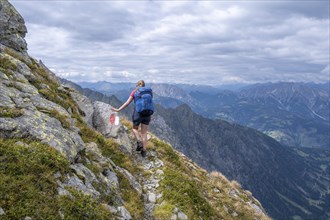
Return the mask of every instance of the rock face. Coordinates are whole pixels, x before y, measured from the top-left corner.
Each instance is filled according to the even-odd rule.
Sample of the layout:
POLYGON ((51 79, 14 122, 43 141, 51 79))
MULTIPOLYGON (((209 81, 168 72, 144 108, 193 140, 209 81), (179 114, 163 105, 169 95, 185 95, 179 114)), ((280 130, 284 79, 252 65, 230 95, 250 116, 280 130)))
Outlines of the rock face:
POLYGON ((120 126, 119 116, 117 116, 117 114, 111 110, 111 106, 108 104, 101 102, 95 102, 94 104, 94 108, 93 119, 94 127, 102 134, 107 137, 117 137, 117 133, 120 126))
MULTIPOLYGON (((49 100, 52 97, 47 97, 46 92, 49 91, 49 86, 43 83, 43 78, 32 69, 36 68, 40 71, 44 70, 37 62, 32 60, 21 54, 15 52, 11 49, 3 45, 0 45, 0 57, 1 61, 0 75, 1 79, 0 84, 0 105, 1 111, 18 111, 21 113, 15 117, 6 117, 0 118, 0 137, 7 138, 30 138, 42 141, 55 148, 72 161, 80 151, 84 148, 84 144, 81 138, 78 134, 79 129, 74 126, 70 117, 70 113, 60 105, 49 100), (5 68, 9 65, 11 69, 5 68), (66 126, 61 126, 64 122, 66 126)), ((60 95, 56 99, 61 100, 60 95)), ((59 84, 58 80, 53 82, 59 84)))
POLYGON ((28 32, 24 23, 24 19, 21 16, 16 10, 8 1, 4 0, 0 0, 0 41, 2 44, 14 49, 22 52, 27 50, 27 45, 24 39, 25 35, 28 32))

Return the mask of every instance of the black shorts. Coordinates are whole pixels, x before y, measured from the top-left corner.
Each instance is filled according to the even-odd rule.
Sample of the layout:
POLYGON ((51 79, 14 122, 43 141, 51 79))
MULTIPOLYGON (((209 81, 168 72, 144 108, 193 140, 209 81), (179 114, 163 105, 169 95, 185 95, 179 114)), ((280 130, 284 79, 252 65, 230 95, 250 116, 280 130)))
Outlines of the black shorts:
POLYGON ((144 116, 139 113, 135 111, 134 110, 132 117, 133 125, 135 126, 139 126, 140 124, 141 123, 146 125, 150 125, 149 124, 151 120, 151 116, 144 116))

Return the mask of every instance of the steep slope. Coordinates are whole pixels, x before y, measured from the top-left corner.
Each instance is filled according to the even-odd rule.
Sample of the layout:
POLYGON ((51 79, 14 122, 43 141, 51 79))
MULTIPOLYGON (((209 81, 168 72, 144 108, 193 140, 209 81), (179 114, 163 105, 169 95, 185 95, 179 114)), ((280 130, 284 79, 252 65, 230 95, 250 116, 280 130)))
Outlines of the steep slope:
MULTIPOLYGON (((135 145, 129 123, 123 120, 121 125, 114 127, 109 126, 108 120, 111 106, 102 102, 92 102, 72 89, 61 85, 58 79, 39 61, 33 59, 19 46, 21 42, 13 40, 7 45, 9 39, 1 37, 0 48, 0 194, 0 219, 7 219, 269 219, 265 214, 260 204, 249 191, 245 191, 235 182, 230 182, 219 173, 208 173, 183 155, 177 152, 169 145, 150 134, 150 144, 148 148, 148 157, 144 159, 135 152, 135 145)), ((20 37, 20 28, 24 25, 23 20, 11 5, 5 0, 0 0, 0 21, 9 25, 0 24, 6 29, 6 36, 20 37), (6 21, 8 16, 11 22, 6 21)))
MULTIPOLYGON (((318 165, 314 166, 309 163, 302 157, 298 155, 290 149, 281 145, 273 139, 255 130, 249 128, 219 120, 212 120, 201 117, 192 111, 189 106, 184 105, 174 109, 165 109, 160 106, 157 107, 157 114, 152 125, 152 130, 155 134, 171 143, 180 151, 208 170, 218 170, 228 177, 239 181, 243 186, 252 191, 255 196, 260 200, 272 217, 279 219, 286 219, 296 217, 316 219, 329 217, 329 211, 327 207, 329 196, 329 173, 328 160, 324 161, 323 168, 318 165)), ((323 151, 325 157, 329 157, 329 151, 323 151)))
POLYGON ((295 147, 314 147, 312 148, 322 147, 326 148, 330 146, 329 129, 329 92, 321 87, 313 86, 301 83, 283 83, 275 83, 259 84, 247 87, 243 89, 238 93, 224 91, 216 95, 203 94, 199 92, 191 93, 191 96, 200 101, 201 106, 205 106, 205 108, 200 108, 192 107, 195 111, 209 118, 217 118, 227 120, 254 128, 274 138, 283 144, 295 147))
MULTIPOLYGON (((215 121, 196 115, 187 105, 176 109, 166 109, 158 105, 150 127, 155 134, 171 143, 177 149, 189 156, 196 162, 208 170, 217 170, 240 182, 262 201, 270 214, 277 219, 285 219, 302 217, 314 219, 325 218, 330 215, 327 210, 329 198, 329 162, 330 154, 329 150, 323 149, 316 150, 300 148, 294 151, 286 148, 270 138, 254 130, 235 124, 230 124, 220 120, 215 121)), ((228 92, 224 97, 230 97, 234 93, 228 92)), ((126 117, 130 118, 131 112, 127 112, 126 117)))

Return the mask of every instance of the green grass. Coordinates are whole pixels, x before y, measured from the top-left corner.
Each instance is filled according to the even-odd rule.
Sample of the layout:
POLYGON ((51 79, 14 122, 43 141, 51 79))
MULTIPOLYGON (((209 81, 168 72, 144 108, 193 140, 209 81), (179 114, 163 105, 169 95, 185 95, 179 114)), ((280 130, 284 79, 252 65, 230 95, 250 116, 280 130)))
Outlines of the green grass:
POLYGON ((12 61, 9 57, 3 56, 5 57, 0 57, 0 67, 4 70, 11 70, 16 71, 17 69, 17 65, 13 62, 12 61))
POLYGON ((22 115, 23 115, 23 110, 19 108, 14 108, 4 107, 0 107, 0 117, 8 117, 13 118, 18 117, 22 115))
POLYGON ((165 178, 161 181, 160 188, 163 194, 163 199, 171 204, 174 204, 187 215, 189 219, 199 219, 199 215, 204 219, 208 219, 215 215, 214 211, 210 205, 205 199, 201 193, 195 181, 190 178, 186 175, 181 172, 174 169, 165 168, 164 173, 165 178))
POLYGON ((95 220, 93 219, 102 220, 114 219, 116 218, 112 217, 110 211, 100 204, 89 196, 87 196, 80 192, 71 189, 71 191, 69 188, 69 191, 73 197, 69 196, 61 196, 58 201, 61 208, 60 210, 64 215, 66 219, 75 220, 88 219, 95 220))
POLYGON ((125 202, 125 206, 130 213, 133 219, 143 219, 144 213, 143 199, 141 195, 140 197, 136 190, 134 190, 127 179, 123 174, 117 172, 117 176, 119 181, 120 188, 120 192, 122 197, 125 202))
POLYGON ((62 114, 58 111, 55 109, 47 110, 49 109, 43 108, 38 108, 38 110, 50 116, 51 117, 58 119, 60 121, 63 128, 71 128, 71 125, 68 117, 62 114))
POLYGON ((166 202, 158 206, 156 206, 153 212, 155 219, 171 219, 172 215, 173 215, 173 211, 175 207, 175 206, 166 202))
POLYGON ((78 121, 77 125, 80 130, 80 133, 82 138, 85 143, 93 142, 97 143, 100 148, 102 152, 102 155, 109 158, 117 165, 121 167, 126 169, 134 175, 134 174, 141 173, 141 169, 133 164, 132 158, 120 151, 119 145, 112 139, 105 138, 105 137, 95 130, 89 127, 85 124, 78 121))
POLYGON ((2 219, 22 219, 26 216, 34 217, 38 219, 46 218, 50 215, 54 220, 58 215, 59 207, 55 198, 57 193, 57 185, 55 181, 54 175, 57 171, 63 173, 68 171, 69 165, 68 161, 56 152, 56 150, 45 145, 33 141, 28 147, 17 145, 14 140, 6 140, 0 139, 0 158, 1 162, 0 173, 0 207, 4 208, 6 215, 2 219))
POLYGON ((60 219, 60 212, 65 215, 65 219, 109 219, 110 211, 106 210, 94 200, 88 196, 74 190, 69 190, 73 197, 67 196, 59 196, 57 192, 57 183, 54 174, 58 172, 64 174, 70 172, 68 160, 61 155, 53 148, 41 143, 28 141, 29 145, 25 146, 15 144, 16 140, 8 140, 0 139, 0 206, 5 211, 5 215, 1 216, 1 219, 23 219, 28 216, 34 219, 60 219))
POLYGON ((7 77, 11 76, 15 73, 12 71, 17 71, 17 67, 15 63, 13 63, 11 59, 9 57, 3 56, 5 57, 0 57, 0 71, 1 71, 7 75, 7 77))
POLYGON ((155 147, 155 148, 162 159, 163 160, 167 163, 175 166, 178 168, 185 169, 181 160, 181 159, 178 154, 176 154, 172 147, 159 139, 153 138, 152 140, 151 138, 151 142, 155 147))

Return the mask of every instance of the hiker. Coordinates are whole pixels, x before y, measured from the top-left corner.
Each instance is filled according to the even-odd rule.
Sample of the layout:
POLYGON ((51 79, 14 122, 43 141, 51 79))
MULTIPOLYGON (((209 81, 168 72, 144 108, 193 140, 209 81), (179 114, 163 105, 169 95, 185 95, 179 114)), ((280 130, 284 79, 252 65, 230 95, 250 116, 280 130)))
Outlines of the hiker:
POLYGON ((142 158, 146 156, 147 134, 148 126, 151 119, 151 115, 153 114, 154 109, 152 101, 152 92, 151 88, 145 86, 145 81, 141 80, 137 82, 136 87, 131 93, 129 97, 125 103, 118 109, 113 107, 111 109, 114 111, 118 112, 125 108, 134 100, 135 105, 132 117, 133 125, 133 132, 135 137, 137 141, 137 146, 136 151, 141 151, 142 158), (138 130, 141 123, 141 136, 138 130))

